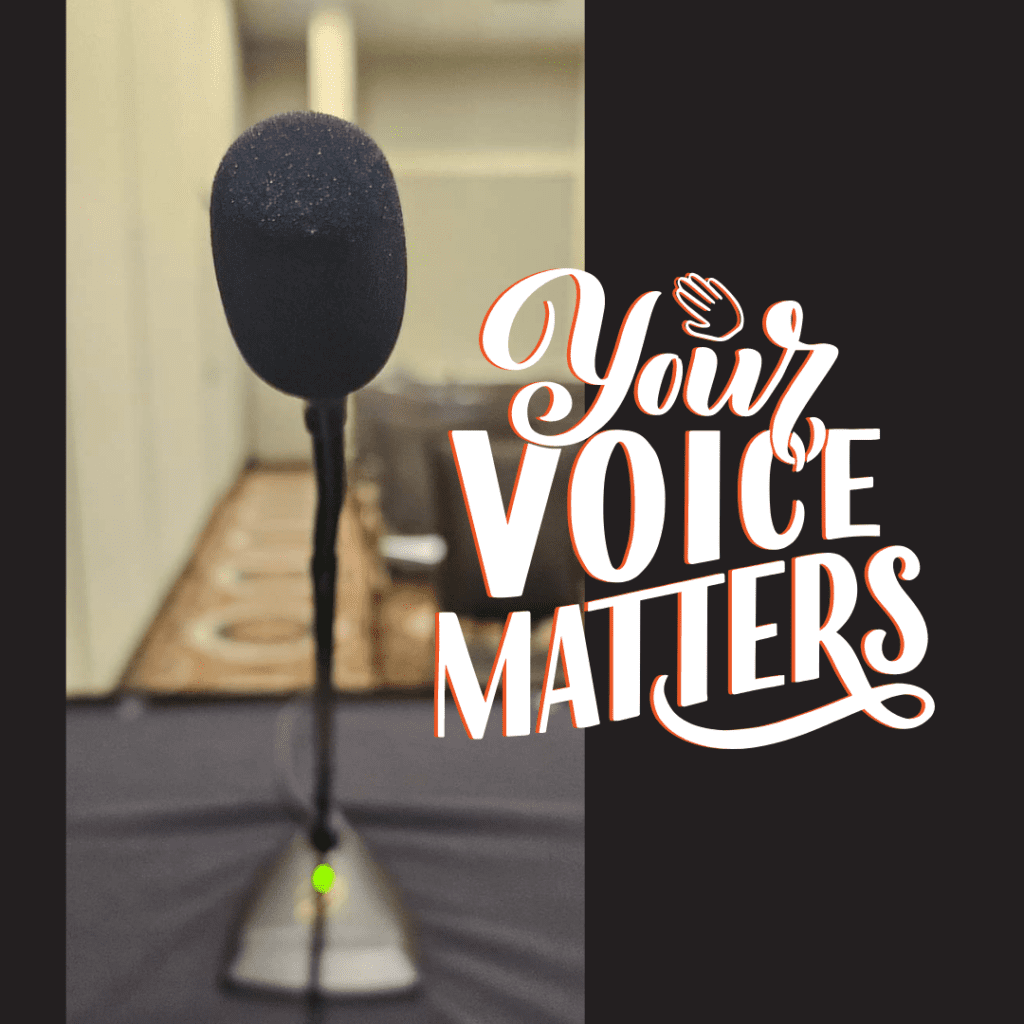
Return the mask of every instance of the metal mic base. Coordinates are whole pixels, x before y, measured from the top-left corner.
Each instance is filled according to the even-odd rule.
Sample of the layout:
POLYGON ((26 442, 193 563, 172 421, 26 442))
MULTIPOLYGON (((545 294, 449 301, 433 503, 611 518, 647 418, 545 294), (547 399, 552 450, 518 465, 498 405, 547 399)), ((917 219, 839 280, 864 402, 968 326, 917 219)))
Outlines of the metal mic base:
POLYGON ((305 996, 313 990, 326 997, 395 995, 407 992, 418 984, 411 932, 395 890, 350 825, 343 824, 339 844, 323 855, 313 846, 307 831, 299 831, 280 855, 251 904, 240 929, 234 953, 224 974, 229 985, 305 996), (312 881, 313 869, 325 862, 335 871, 334 887, 324 895, 315 891, 312 881))

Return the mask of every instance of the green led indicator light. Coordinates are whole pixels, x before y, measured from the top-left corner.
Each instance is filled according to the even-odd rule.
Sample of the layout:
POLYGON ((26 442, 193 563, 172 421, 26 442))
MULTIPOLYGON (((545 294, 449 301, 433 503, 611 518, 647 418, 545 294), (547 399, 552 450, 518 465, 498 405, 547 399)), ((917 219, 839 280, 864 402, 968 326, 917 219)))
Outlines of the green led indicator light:
POLYGON ((321 863, 315 868, 312 875, 312 883, 315 889, 321 893, 327 893, 333 888, 335 879, 335 872, 331 866, 325 863, 321 863))

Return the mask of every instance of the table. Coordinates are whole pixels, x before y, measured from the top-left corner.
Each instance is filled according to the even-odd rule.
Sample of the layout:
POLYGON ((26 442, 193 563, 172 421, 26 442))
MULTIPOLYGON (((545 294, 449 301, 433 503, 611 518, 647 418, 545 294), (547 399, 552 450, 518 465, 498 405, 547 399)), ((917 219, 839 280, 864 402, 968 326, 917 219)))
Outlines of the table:
MULTIPOLYGON (((335 709, 335 796, 380 864, 397 880, 418 929, 423 984, 414 996, 388 1001, 331 1002, 316 1012, 318 1021, 430 1024, 579 1022, 583 1020, 584 957, 583 732, 573 728, 564 706, 552 715, 547 734, 504 738, 497 707, 482 741, 467 738, 454 706, 448 707, 448 736, 434 738, 431 700, 340 700, 335 709)), ((289 1024, 313 1018, 301 1001, 230 992, 215 981, 231 925, 259 866, 287 842, 295 827, 282 793, 273 753, 283 701, 151 702, 123 701, 69 703, 67 710, 67 1019, 72 1024, 223 1022, 289 1024)), ((308 754, 298 729, 295 755, 296 774, 309 779, 308 754)))

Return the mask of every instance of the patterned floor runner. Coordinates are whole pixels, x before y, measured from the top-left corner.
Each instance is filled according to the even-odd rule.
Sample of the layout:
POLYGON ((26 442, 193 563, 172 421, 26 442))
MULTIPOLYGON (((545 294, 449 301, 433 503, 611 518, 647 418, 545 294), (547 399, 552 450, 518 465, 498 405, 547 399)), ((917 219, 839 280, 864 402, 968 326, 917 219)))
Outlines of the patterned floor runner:
MULTIPOLYGON (((123 690, 156 694, 284 694, 310 688, 315 674, 309 565, 316 492, 312 470, 263 468, 247 471, 213 516, 190 563, 148 633, 123 682, 123 690)), ((339 577, 335 637, 334 683, 338 690, 363 693, 383 689, 432 691, 435 599, 429 580, 393 582, 376 553, 381 529, 373 485, 358 484, 350 488, 339 530, 339 577)))

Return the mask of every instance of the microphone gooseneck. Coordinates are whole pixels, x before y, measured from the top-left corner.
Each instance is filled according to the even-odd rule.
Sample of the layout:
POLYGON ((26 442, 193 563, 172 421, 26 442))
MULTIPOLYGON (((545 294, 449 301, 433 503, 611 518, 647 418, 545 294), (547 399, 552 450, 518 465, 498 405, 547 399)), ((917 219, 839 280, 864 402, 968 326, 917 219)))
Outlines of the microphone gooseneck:
POLYGON ((338 836, 330 825, 332 718, 331 696, 332 692, 333 630, 338 562, 336 544, 341 509, 344 501, 346 481, 343 452, 343 434, 346 412, 345 402, 308 403, 305 414, 306 425, 312 436, 318 491, 311 570, 314 589, 316 649, 315 711, 314 818, 311 831, 311 842, 322 854, 337 844, 338 836))

